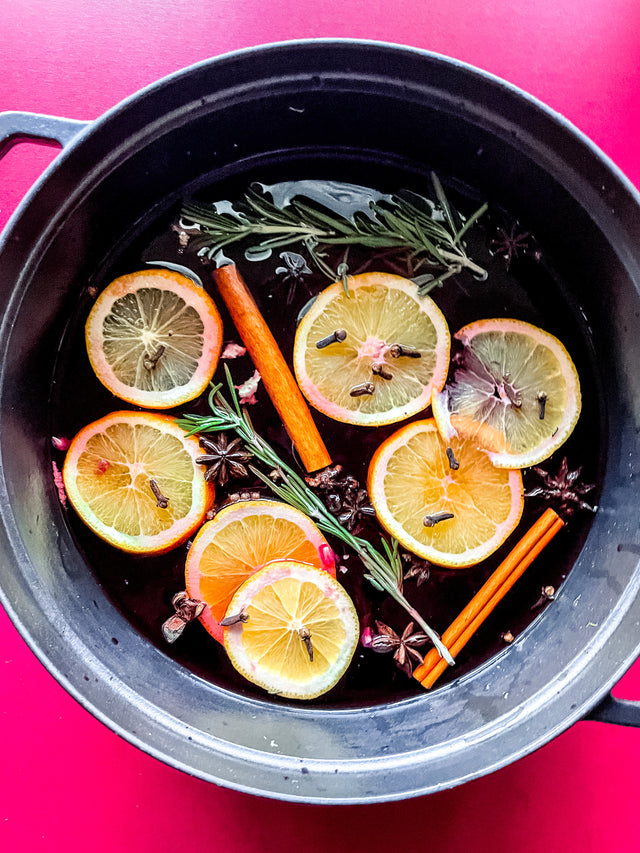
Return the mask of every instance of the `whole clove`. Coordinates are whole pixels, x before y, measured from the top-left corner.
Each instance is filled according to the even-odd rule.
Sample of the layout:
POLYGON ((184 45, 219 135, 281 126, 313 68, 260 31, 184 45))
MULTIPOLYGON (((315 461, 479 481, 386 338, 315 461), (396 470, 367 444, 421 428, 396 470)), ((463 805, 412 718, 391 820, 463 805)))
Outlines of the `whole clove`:
POLYGON ((389 349, 389 354, 394 358, 404 357, 415 358, 421 358, 421 353, 413 347, 406 346, 399 344, 393 344, 389 349))
POLYGON ((426 515, 423 519, 423 525, 426 527, 433 527, 439 523, 446 520, 452 519, 455 517, 453 513, 444 511, 426 515))
POLYGON ((347 332, 342 329, 337 329, 329 335, 321 339, 316 342, 316 348, 321 349, 335 343, 343 342, 347 336, 347 332))
POLYGON ((303 642, 307 651, 309 658, 310 662, 313 662, 314 656, 314 651, 310 633, 308 629, 304 626, 299 629, 298 633, 300 638, 303 642))
POLYGON ((237 613, 225 617, 219 621, 219 625, 223 627, 227 627, 233 625, 241 623, 245 623, 249 621, 249 614, 245 610, 241 610, 237 613))
POLYGON ((169 499, 164 496, 161 491, 156 480, 150 478, 149 485, 156 499, 156 504, 159 508, 166 509, 169 503, 169 499))
POLYGON ((455 470, 459 470, 459 463, 454 454, 454 452, 451 447, 447 447, 446 451, 446 455, 448 460, 450 469, 455 470))
POLYGON ((380 362, 374 362, 371 367, 373 374, 381 377, 386 380, 390 380, 393 378, 393 374, 389 371, 385 364, 380 362))
POLYGON ((541 421, 545 418, 545 413, 547 400, 547 396, 544 391, 540 391, 537 395, 538 407, 538 416, 541 421))
POLYGON ((157 349, 154 353, 150 355, 146 355, 143 361, 143 365, 147 370, 151 370, 155 369, 159 360, 164 353, 166 349, 164 345, 159 345, 157 349))
POLYGON ((350 397, 357 397, 365 395, 371 395, 375 393, 375 387, 373 383, 369 382, 366 382, 359 385, 353 386, 350 390, 350 397))

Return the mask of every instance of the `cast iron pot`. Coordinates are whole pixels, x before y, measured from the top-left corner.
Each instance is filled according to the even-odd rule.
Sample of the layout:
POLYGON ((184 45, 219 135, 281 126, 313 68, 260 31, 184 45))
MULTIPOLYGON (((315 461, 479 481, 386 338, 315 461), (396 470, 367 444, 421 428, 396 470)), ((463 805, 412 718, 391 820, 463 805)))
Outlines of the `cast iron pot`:
POLYGON ((5 146, 24 137, 61 142, 64 149, 15 213, 1 243, 0 422, 1 600, 24 638, 51 673, 86 708, 124 738, 171 765, 228 787, 289 800, 335 803, 393 800, 447 788, 499 768, 534 750, 585 716, 637 726, 640 714, 634 704, 612 700, 608 692, 639 654, 640 640, 638 513, 640 505, 640 323, 640 203, 634 189, 592 144, 543 105, 501 81, 458 62, 413 49, 368 42, 310 41, 262 47, 216 58, 159 81, 90 124, 18 113, 0 115, 5 146), (601 372, 603 418, 606 430, 600 507, 585 543, 555 602, 506 650, 476 670, 436 691, 382 706, 327 711, 247 699, 196 677, 139 634, 104 595, 69 530, 52 481, 48 400, 56 351, 66 320, 87 281, 109 265, 116 251, 204 179, 210 183, 282 162, 323 163, 424 165, 444 175, 453 175, 527 224, 553 258, 568 292, 584 314, 601 372))

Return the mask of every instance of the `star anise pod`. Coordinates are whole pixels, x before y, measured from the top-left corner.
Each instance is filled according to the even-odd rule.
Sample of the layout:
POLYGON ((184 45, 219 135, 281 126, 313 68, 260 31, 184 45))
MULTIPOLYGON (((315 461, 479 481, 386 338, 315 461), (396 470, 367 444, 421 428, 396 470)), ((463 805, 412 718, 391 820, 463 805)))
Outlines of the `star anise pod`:
POLYGON ((403 578, 407 580, 414 578, 418 587, 429 580, 432 566, 430 562, 410 553, 402 553, 401 558, 405 566, 403 578))
MULTIPOLYGON (((349 493, 343 497, 341 509, 336 513, 339 521, 350 531, 356 533, 360 531, 366 518, 375 516, 375 511, 370 502, 369 496, 366 489, 359 489, 354 493, 349 493)), ((333 511, 329 505, 330 512, 333 511)))
POLYGON ((310 487, 324 493, 331 490, 339 480, 344 470, 340 464, 328 466, 313 475, 306 476, 305 481, 310 487))
POLYGON ((509 270, 512 260, 519 257, 520 253, 527 253, 531 248, 531 234, 528 232, 517 232, 517 223, 513 223, 509 230, 499 227, 496 231, 494 238, 490 241, 489 248, 492 254, 500 256, 505 260, 507 272, 509 270))
POLYGON ((337 464, 328 467, 316 474, 305 478, 308 485, 320 493, 327 507, 350 532, 356 533, 360 531, 366 518, 375 516, 375 511, 371 505, 367 490, 361 487, 359 481, 349 473, 342 478, 342 466, 337 464))
POLYGON ((417 649, 430 641, 427 635, 421 632, 413 633, 414 624, 412 620, 400 636, 390 627, 376 619, 376 628, 378 632, 371 640, 371 648, 375 651, 381 653, 394 652, 393 656, 397 667, 410 677, 413 673, 414 661, 419 664, 423 662, 423 656, 417 649))
POLYGON ((247 477, 249 473, 244 463, 246 463, 252 458, 253 454, 244 448, 240 438, 236 438, 229 442, 225 433, 218 433, 217 440, 200 437, 200 445, 206 450, 207 454, 197 458, 195 462, 208 466, 205 475, 205 479, 210 482, 214 482, 223 487, 231 477, 247 477))
POLYGON ((525 496, 541 498, 550 502, 555 506, 560 515, 571 516, 578 509, 594 512, 598 509, 583 500, 583 496, 595 488, 595 484, 583 484, 579 482, 582 466, 572 471, 569 470, 567 459, 564 457, 555 475, 535 466, 533 470, 542 481, 541 485, 525 492, 525 496))

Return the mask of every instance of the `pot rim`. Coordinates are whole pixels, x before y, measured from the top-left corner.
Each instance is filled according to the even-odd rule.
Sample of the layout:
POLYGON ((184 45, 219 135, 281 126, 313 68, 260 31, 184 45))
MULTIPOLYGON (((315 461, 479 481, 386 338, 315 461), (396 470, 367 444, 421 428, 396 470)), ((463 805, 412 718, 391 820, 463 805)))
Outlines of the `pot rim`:
MULTIPOLYGON (((495 717, 482 725, 479 709, 466 709, 476 722, 472 731, 447 741, 441 739, 418 749, 390 752, 386 756, 334 755, 326 759, 296 754, 286 755, 245 742, 236 744, 217 733, 198 734, 195 726, 136 693, 133 685, 106 668, 99 647, 72 633, 62 613, 49 610, 47 622, 35 617, 39 610, 38 592, 15 608, 10 595, 0 588, 0 599, 15 625, 44 666, 77 701, 119 735, 151 755, 193 775, 246 792, 302 802, 347 803, 386 801, 435 792, 502 767, 543 745, 577 721, 609 691, 640 653, 640 638, 635 642, 633 627, 640 618, 640 559, 629 551, 620 555, 608 532, 611 519, 600 514, 594 521, 594 538, 607 548, 631 597, 614 606, 578 653, 570 654, 544 689, 530 691, 526 698, 509 694, 515 689, 503 681, 504 704, 495 717), (481 752, 505 725, 511 736, 504 740, 505 754, 473 769, 470 755, 481 752), (362 775, 384 775, 385 789, 366 790, 353 784, 362 775), (258 766, 263 777, 258 785, 252 782, 246 766, 258 766), (212 768, 209 760, 212 748, 221 756, 220 766, 212 768), (421 771, 420 779, 407 786, 406 774, 421 771), (61 626, 69 644, 57 648, 61 626), (84 681, 83 671, 100 681, 84 681), (569 685, 574 703, 566 705, 569 685)), ((421 61, 440 63, 523 101, 589 153, 636 206, 640 206, 640 195, 622 173, 580 130, 534 97, 491 74, 454 59, 419 49, 379 41, 346 39, 304 39, 246 48, 189 66, 141 89, 86 126, 47 168, 13 214, 0 241, 0 262, 9 249, 12 235, 30 215, 42 191, 57 173, 112 122, 145 99, 196 75, 230 64, 249 65, 258 57, 331 49, 411 56, 421 61)), ((526 669, 526 659, 542 641, 535 634, 551 642, 560 615, 575 626, 576 594, 571 571, 555 604, 521 634, 511 647, 481 667, 433 693, 373 709, 373 715, 384 712, 394 724, 409 715, 415 728, 415 715, 440 713, 447 705, 459 703, 462 690, 468 706, 483 696, 483 679, 489 667, 494 671, 508 654, 519 658, 526 669)), ((363 723, 365 709, 321 711, 243 699, 244 713, 254 706, 257 714, 266 713, 272 725, 275 715, 307 724, 316 719, 363 723)), ((0 480, 0 504, 7 514, 3 520, 2 549, 29 560, 12 513, 10 492, 3 476, 0 480)), ((199 680, 168 660, 162 663, 163 671, 192 684, 199 680)), ((237 699, 218 687, 221 700, 237 714, 237 699)), ((2 340, 6 340, 13 314, 9 310, 2 326, 2 340)), ((149 647, 143 654, 165 657, 149 647)), ((602 513, 622 509, 613 505, 602 513)), ((16 559, 5 554, 4 564, 16 559)))

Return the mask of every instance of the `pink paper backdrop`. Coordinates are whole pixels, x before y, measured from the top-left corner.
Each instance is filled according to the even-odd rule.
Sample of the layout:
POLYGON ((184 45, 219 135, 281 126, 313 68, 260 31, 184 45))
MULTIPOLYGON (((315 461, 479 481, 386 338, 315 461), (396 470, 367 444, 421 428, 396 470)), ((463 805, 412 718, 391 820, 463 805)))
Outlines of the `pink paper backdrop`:
MULTIPOLYGON (((142 754, 100 725, 63 692, 30 653, 5 615, 0 614, 0 847, 28 851, 191 851, 202 845, 217 850, 260 851, 388 850, 495 851, 619 851, 623 853, 640 850, 637 777, 640 764, 640 732, 581 722, 538 752, 497 773, 448 792, 401 803, 371 806, 317 807, 273 802, 218 788, 183 775, 142 754)), ((248 0, 177 0, 162 4, 147 0, 4 0, 0 12, 0 109, 23 109, 89 120, 155 79, 191 63, 237 48, 284 39, 307 37, 362 37, 408 44, 450 55, 490 71, 531 92, 570 119, 587 134, 640 186, 640 4, 635 0, 489 0, 473 3, 415 0, 280 0, 272 5, 248 0)), ((0 165, 0 226, 53 155, 53 150, 19 145, 0 165)), ((640 697, 640 664, 636 664, 617 688, 618 696, 640 697)))

